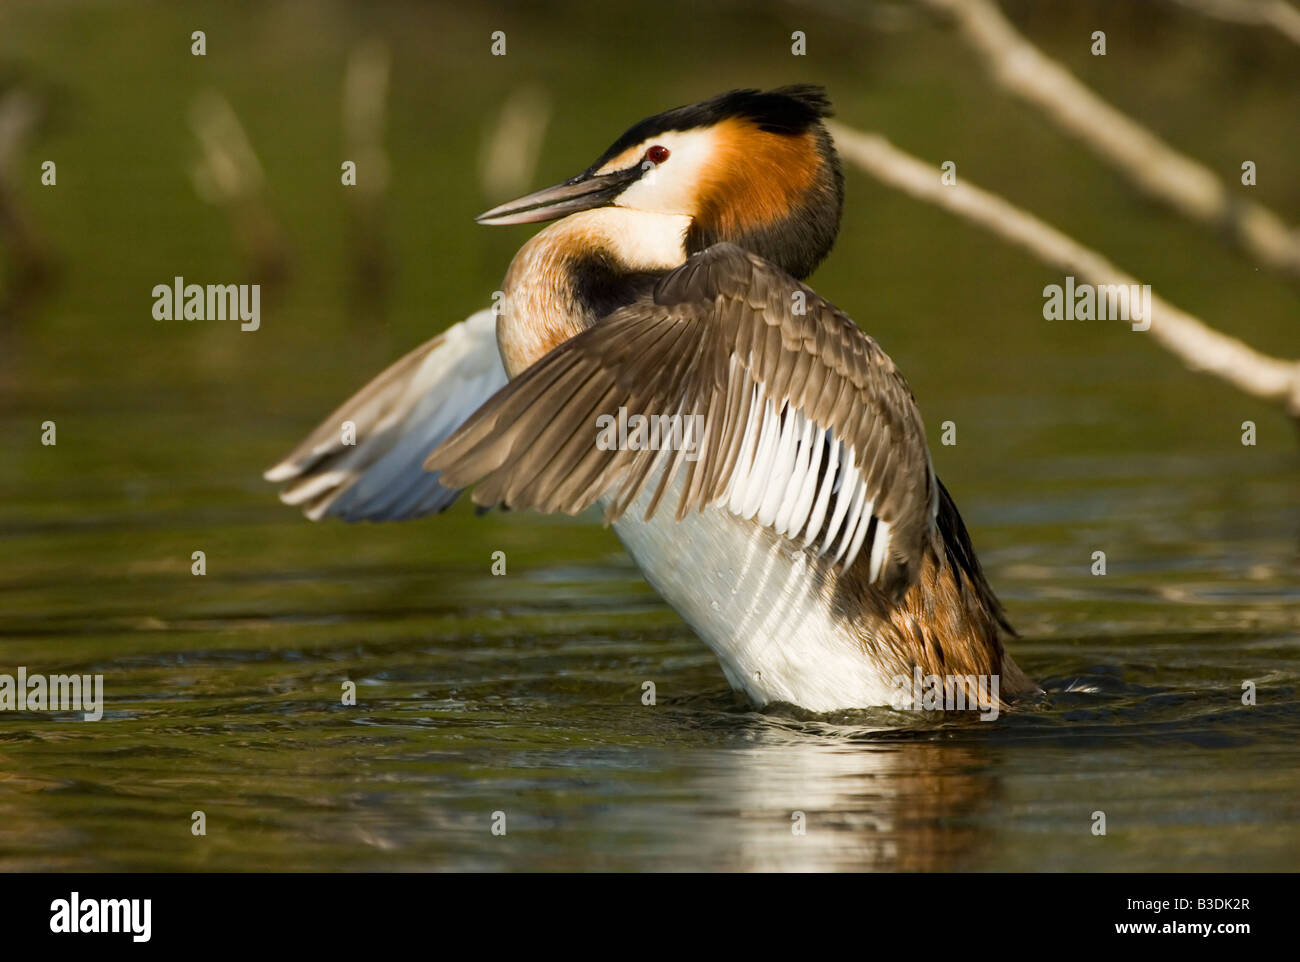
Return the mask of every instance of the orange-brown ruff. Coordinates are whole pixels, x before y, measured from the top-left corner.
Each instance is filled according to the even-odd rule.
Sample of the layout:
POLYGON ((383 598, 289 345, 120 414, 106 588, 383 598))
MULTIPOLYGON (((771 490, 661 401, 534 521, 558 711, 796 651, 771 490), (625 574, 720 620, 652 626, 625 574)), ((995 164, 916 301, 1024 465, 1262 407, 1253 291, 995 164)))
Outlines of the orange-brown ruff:
POLYGON ((713 163, 704 169, 695 218, 713 226, 716 234, 726 237, 739 237, 764 225, 775 223, 801 204, 815 181, 820 165, 815 136, 811 131, 793 136, 764 135, 752 121, 730 120, 719 126, 717 152, 713 163))

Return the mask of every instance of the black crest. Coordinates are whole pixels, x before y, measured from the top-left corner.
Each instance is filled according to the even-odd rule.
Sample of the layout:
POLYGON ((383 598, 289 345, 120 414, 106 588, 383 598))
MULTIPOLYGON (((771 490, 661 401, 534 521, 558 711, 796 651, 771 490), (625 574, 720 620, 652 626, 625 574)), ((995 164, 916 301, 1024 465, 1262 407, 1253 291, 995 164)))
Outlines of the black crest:
POLYGON ((682 131, 711 126, 730 118, 742 118, 753 122, 766 132, 794 135, 803 133, 822 119, 831 115, 831 106, 824 87, 812 84, 796 84, 765 91, 753 89, 733 90, 695 104, 675 108, 640 121, 619 137, 590 168, 594 171, 628 148, 667 131, 682 131))

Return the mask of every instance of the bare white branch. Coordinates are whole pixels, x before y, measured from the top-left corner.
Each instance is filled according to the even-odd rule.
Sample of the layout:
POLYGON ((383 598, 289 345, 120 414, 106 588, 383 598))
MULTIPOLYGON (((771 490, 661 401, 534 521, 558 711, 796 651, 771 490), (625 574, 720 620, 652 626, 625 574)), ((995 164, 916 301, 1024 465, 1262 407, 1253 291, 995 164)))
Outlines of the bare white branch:
POLYGON ((361 174, 357 177, 355 193, 368 198, 383 194, 388 182, 389 164, 383 141, 391 57, 387 47, 382 41, 370 40, 355 47, 350 53, 344 78, 342 114, 346 156, 355 162, 361 174))
POLYGON ((1271 27, 1296 44, 1300 44, 1300 10, 1283 0, 1174 0, 1182 5, 1219 20, 1253 26, 1264 26, 1271 27))
POLYGON ((533 182, 545 135, 551 116, 551 99, 543 88, 525 84, 512 91, 502 108, 496 123, 484 141, 480 162, 480 175, 484 197, 493 204, 524 194, 533 182))
POLYGON ((218 92, 208 90, 201 93, 192 100, 189 119, 201 153, 191 171, 192 182, 200 199, 226 210, 236 241, 261 283, 276 284, 284 279, 288 272, 289 253, 278 223, 265 199, 263 169, 245 129, 228 100, 218 92))
MULTIPOLYGON (((1096 252, 1000 197, 970 184, 965 177, 952 187, 941 183, 938 165, 926 163, 896 148, 882 136, 832 124, 832 132, 842 157, 888 186, 942 208, 984 228, 1049 265, 1099 287, 1106 285, 1135 285, 1141 283, 1096 252)), ((1243 342, 1214 329, 1152 293, 1150 336, 1191 369, 1211 374, 1252 396, 1280 405, 1290 416, 1300 418, 1300 362, 1274 358, 1259 352, 1243 342)))
POLYGON ((1002 88, 1039 109, 1053 123, 1117 169, 1141 191, 1195 221, 1228 234, 1262 264, 1300 278, 1300 236, 1268 208, 1230 191, 1210 169, 1172 148, 1153 133, 1105 101, 1021 35, 991 0, 918 0, 922 4, 952 16, 960 36, 981 56, 994 79, 1002 88))

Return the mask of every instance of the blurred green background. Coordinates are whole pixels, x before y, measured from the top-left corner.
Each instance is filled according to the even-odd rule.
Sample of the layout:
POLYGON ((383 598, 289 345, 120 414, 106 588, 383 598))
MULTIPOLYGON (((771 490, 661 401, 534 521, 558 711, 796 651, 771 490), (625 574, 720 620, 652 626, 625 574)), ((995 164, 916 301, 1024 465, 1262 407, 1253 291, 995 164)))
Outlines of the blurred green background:
MULTIPOLYGON (((215 432, 255 405, 289 436, 388 358, 484 305, 527 230, 477 228, 471 217, 493 201, 480 190, 480 156, 503 102, 523 84, 546 90, 554 108, 535 179, 539 185, 580 170, 636 118, 728 88, 812 80, 827 85, 843 123, 880 131, 922 159, 957 162, 959 175, 1006 196, 1110 256, 1176 304, 1271 354, 1293 353, 1300 308, 1296 287, 1132 192, 1113 171, 993 87, 960 41, 906 4, 651 4, 596 15, 581 4, 474 5, 299 3, 10 3, 3 12, 0 76, 35 93, 49 111, 14 175, 13 190, 58 255, 62 274, 53 294, 8 323, 17 329, 5 373, 19 388, 7 399, 30 416, 49 417, 52 397, 70 386, 99 395, 99 405, 143 405, 158 415, 210 412, 215 432), (228 97, 265 169, 267 202, 292 256, 291 280, 254 335, 217 323, 152 322, 150 289, 178 274, 200 283, 233 282, 248 277, 225 215, 197 198, 189 173, 200 153, 186 116, 196 95, 209 88, 228 97), (391 167, 384 231, 394 262, 389 310, 360 322, 345 295, 351 271, 339 103, 347 57, 360 40, 380 37, 393 55, 386 146, 391 167), (58 187, 40 187, 38 163, 58 162, 58 187), (489 56, 491 31, 507 32, 508 56, 489 56), (790 55, 791 29, 809 34, 808 55, 790 55), (206 31, 208 55, 191 56, 190 33, 206 31)), ((1247 413, 1262 419, 1264 443, 1287 430, 1281 418, 1212 381, 1190 378, 1154 347, 1117 325, 1044 323, 1040 289, 1061 278, 972 228, 850 171, 845 229, 814 282, 895 355, 931 419, 1011 380, 1044 387, 1104 412, 1104 431, 1078 424, 1019 425, 1029 446, 1068 431, 1074 452, 1209 444, 1247 413), (1144 380, 1142 410, 1114 408, 1113 380, 1144 380)), ((1009 4, 1006 10, 1028 35, 1100 93, 1232 183, 1244 158, 1258 163, 1259 185, 1241 190, 1292 220, 1300 207, 1294 159, 1300 149, 1300 87, 1294 47, 1266 32, 1215 23, 1167 3, 1009 4), (1090 31, 1108 29, 1109 55, 1089 55, 1090 31)), ((10 435, 5 447, 39 477, 51 460, 10 435)), ((215 443, 190 466, 228 462, 215 443)), ((944 457, 976 456, 978 446, 959 446, 944 457)))

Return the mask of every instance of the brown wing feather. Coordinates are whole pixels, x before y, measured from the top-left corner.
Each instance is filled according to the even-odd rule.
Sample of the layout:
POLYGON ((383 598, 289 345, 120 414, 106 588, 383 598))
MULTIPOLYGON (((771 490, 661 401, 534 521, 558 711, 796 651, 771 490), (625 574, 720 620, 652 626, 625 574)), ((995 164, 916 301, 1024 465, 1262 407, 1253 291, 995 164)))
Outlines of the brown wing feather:
POLYGON ((909 388, 889 358, 841 312, 777 267, 738 247, 721 243, 664 276, 650 293, 557 347, 491 398, 463 427, 430 455, 425 468, 441 471, 445 483, 461 487, 476 484, 475 502, 576 513, 607 497, 607 520, 621 517, 649 482, 658 479, 646 518, 655 513, 674 476, 689 465, 676 514, 729 500, 733 511, 771 525, 772 512, 799 521, 781 534, 837 551, 847 566, 878 518, 885 541, 877 563, 892 591, 912 582, 925 538, 933 529, 938 496, 920 416, 909 388), (616 414, 620 406, 641 415, 702 414, 698 461, 689 462, 677 451, 602 450, 596 445, 598 416, 616 414), (824 431, 842 446, 837 468, 829 457, 830 441, 820 464, 795 469, 805 452, 801 438, 824 431), (814 501, 828 502, 822 525, 813 531, 814 501), (794 477, 801 478, 802 492, 792 490, 794 477), (803 514, 791 508, 808 502, 803 514))

